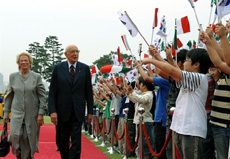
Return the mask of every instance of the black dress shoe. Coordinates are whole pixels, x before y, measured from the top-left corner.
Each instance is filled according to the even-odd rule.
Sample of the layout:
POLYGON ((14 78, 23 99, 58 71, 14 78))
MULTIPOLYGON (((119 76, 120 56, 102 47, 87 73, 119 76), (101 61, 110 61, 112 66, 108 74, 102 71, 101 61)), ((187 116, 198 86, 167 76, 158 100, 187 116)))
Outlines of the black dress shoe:
POLYGON ((56 151, 60 151, 60 149, 61 148, 57 147, 56 151))

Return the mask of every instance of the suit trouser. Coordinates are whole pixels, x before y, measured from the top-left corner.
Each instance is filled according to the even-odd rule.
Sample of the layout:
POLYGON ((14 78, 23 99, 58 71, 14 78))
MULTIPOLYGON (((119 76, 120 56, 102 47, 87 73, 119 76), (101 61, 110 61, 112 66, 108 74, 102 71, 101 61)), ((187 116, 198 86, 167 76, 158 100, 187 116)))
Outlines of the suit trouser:
POLYGON ((73 110, 70 119, 66 122, 60 122, 58 123, 59 127, 59 131, 60 135, 59 140, 60 146, 60 150, 61 158, 64 159, 80 159, 81 149, 81 132, 82 122, 79 122, 77 119, 74 111, 73 110), (71 136, 71 146, 69 149, 69 139, 71 136))

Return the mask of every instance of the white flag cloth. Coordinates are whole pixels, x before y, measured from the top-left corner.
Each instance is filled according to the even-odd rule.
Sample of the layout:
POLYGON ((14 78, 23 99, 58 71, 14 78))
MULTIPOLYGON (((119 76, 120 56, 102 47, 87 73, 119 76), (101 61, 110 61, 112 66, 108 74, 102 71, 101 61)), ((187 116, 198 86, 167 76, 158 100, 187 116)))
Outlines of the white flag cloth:
POLYGON ((133 23, 125 13, 118 12, 119 18, 121 22, 125 25, 132 37, 134 37, 138 34, 138 30, 133 23))
POLYGON ((191 5, 192 8, 195 8, 194 1, 195 0, 188 0, 191 5))
POLYGON ((138 72, 136 68, 126 73, 126 80, 128 80, 130 82, 136 81, 137 80, 137 76, 138 72))
POLYGON ((118 55, 112 54, 112 57, 113 65, 119 66, 120 64, 118 60, 118 55))
POLYGON ((221 20, 224 16, 225 16, 229 14, 230 14, 230 0, 222 0, 222 1, 217 3, 219 3, 219 7, 218 11, 216 6, 215 14, 215 18, 218 14, 218 16, 221 20), (219 14, 218 12, 219 10, 219 14))
POLYGON ((164 15, 161 19, 160 26, 159 30, 157 31, 156 35, 158 35, 162 37, 167 37, 166 28, 166 24, 165 17, 164 15))

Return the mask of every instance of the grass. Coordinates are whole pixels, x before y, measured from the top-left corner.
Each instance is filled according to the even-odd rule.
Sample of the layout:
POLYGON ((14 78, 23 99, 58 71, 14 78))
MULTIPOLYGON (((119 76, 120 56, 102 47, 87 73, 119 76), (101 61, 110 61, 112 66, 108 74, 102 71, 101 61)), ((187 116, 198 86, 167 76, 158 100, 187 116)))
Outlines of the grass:
MULTIPOLYGON (((111 159, 122 159, 123 158, 123 154, 117 154, 119 153, 111 154, 106 154, 107 151, 108 153, 108 147, 110 147, 110 144, 106 144, 106 147, 96 147, 103 152, 104 154, 105 152, 105 155, 111 159)), ((92 139, 90 136, 91 135, 84 135, 96 146, 101 145, 102 142, 101 141, 95 142, 93 137, 92 139)), ((128 159, 136 159, 136 157, 128 157, 128 159)))

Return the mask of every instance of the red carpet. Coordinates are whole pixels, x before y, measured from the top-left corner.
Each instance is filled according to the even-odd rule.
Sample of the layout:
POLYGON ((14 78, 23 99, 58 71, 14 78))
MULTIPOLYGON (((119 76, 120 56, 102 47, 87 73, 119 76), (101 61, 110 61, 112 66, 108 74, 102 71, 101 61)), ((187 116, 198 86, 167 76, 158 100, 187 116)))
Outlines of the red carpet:
MULTIPOLYGON (((61 159, 60 154, 60 153, 56 151, 55 136, 55 129, 54 125, 43 125, 41 128, 40 134, 39 145, 39 153, 35 153, 35 159, 61 159)), ((103 154, 96 146, 83 135, 82 136, 82 148, 81 159, 108 159, 108 157, 103 154)), ((4 158, 9 159, 14 159, 16 158, 11 152, 4 158)), ((0 125, 0 129, 1 131, 3 126, 1 123, 0 125)))

